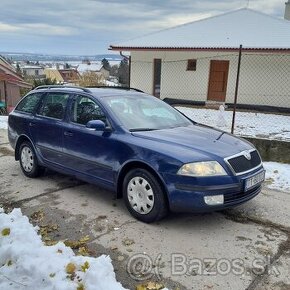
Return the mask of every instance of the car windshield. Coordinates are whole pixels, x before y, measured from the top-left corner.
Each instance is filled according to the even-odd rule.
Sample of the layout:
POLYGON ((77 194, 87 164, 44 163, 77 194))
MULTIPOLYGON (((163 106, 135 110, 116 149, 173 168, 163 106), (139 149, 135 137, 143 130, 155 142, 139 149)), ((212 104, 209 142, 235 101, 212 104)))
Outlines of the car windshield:
POLYGON ((192 125, 190 121, 177 111, 169 105, 162 101, 154 97, 148 96, 133 95, 131 96, 124 96, 104 97, 103 100, 111 109, 120 121, 126 128, 132 132, 137 131, 146 131, 180 127, 192 125))

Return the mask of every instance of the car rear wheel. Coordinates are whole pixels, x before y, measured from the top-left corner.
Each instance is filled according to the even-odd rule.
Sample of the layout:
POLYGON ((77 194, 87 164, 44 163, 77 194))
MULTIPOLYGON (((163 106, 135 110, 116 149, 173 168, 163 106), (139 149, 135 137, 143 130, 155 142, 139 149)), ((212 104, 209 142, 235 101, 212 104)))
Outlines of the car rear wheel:
POLYGON ((30 178, 36 177, 40 175, 44 172, 44 168, 38 165, 38 161, 33 147, 31 143, 29 142, 23 142, 20 146, 19 152, 20 158, 20 165, 23 172, 27 177, 32 177, 30 178))
POLYGON ((136 218, 144 222, 149 223, 162 219, 168 213, 168 209, 167 202, 165 195, 159 182, 151 173, 144 169, 133 169, 126 175, 123 184, 123 196, 127 207, 130 213, 136 218))

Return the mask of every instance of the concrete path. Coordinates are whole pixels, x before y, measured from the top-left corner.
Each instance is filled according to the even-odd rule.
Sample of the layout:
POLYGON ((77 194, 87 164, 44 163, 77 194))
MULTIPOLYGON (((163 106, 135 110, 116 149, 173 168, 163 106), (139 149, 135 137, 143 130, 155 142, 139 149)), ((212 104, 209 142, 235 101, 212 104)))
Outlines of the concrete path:
POLYGON ((133 289, 143 281, 160 281, 170 289, 276 289, 290 289, 290 193, 272 191, 265 189, 258 197, 244 205, 231 210, 216 213, 195 215, 191 214, 172 214, 160 222, 148 225, 137 221, 129 215, 122 200, 113 200, 111 192, 53 172, 47 172, 43 177, 36 179, 28 179, 22 174, 18 162, 14 161, 13 152, 8 143, 5 130, 0 130, 0 206, 8 207, 20 207, 27 216, 40 211, 44 214, 41 220, 30 218, 36 224, 44 225, 57 224, 58 230, 49 232, 48 237, 53 240, 77 240, 89 234, 90 239, 87 244, 91 255, 109 254, 112 258, 118 280, 129 289, 133 289))

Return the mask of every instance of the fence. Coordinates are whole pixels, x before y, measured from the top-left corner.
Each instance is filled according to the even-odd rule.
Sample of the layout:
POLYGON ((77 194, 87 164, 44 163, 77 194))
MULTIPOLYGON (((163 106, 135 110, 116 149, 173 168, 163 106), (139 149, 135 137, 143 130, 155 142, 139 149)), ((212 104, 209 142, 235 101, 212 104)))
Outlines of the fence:
POLYGON ((220 128, 226 131, 231 131, 235 104, 235 94, 237 98, 237 109, 235 121, 233 128, 235 134, 243 136, 254 136, 262 138, 290 141, 290 53, 283 53, 279 51, 252 51, 242 50, 241 57, 239 79, 237 83, 239 56, 238 51, 222 51, 166 52, 133 52, 131 58, 131 76, 130 85, 156 95, 174 105, 181 111, 198 122, 220 128), (219 110, 220 105, 224 105, 225 110, 219 110))

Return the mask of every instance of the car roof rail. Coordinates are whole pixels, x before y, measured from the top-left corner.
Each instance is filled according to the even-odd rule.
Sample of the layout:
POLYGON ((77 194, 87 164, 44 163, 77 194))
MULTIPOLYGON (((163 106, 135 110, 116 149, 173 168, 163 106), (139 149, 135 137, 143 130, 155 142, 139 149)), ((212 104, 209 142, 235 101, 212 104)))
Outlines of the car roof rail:
POLYGON ((40 86, 39 86, 35 88, 34 89, 34 90, 45 89, 59 88, 63 88, 78 89, 83 91, 87 93, 91 93, 91 91, 87 88, 82 87, 78 86, 66 85, 42 85, 40 86))
POLYGON ((145 92, 141 90, 136 88, 131 87, 117 86, 93 86, 89 88, 97 88, 112 89, 128 90, 133 90, 137 92, 143 93, 145 92))

